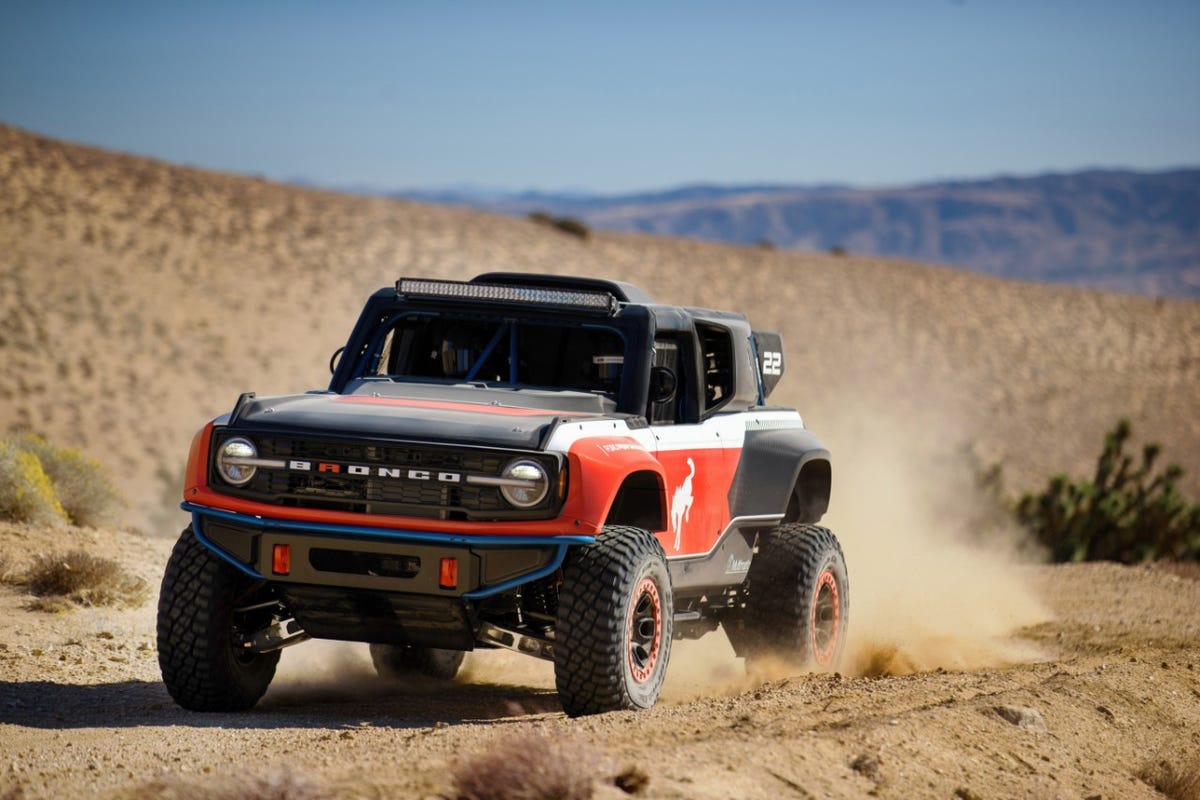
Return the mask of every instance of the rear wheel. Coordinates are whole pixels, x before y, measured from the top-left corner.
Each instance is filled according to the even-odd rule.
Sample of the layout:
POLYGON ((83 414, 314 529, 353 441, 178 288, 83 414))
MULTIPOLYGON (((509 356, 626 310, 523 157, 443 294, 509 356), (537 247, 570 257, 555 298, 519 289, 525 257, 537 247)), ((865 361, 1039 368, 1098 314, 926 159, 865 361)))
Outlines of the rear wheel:
POLYGON ((263 582, 255 580, 234 568, 199 542, 190 527, 184 530, 173 550, 162 581, 157 618, 157 645, 161 673, 167 690, 179 705, 193 711, 237 711, 251 708, 262 697, 273 678, 280 652, 252 653, 243 646, 248 634, 271 622, 270 597, 263 582))
POLYGON ((371 658, 375 668, 380 677, 391 680, 401 679, 417 675, 442 681, 450 681, 455 677, 464 659, 465 653, 462 651, 373 643, 370 647, 371 658))
POLYGON ((673 632, 673 597, 665 556, 657 539, 648 530, 610 525, 592 545, 575 549, 564 563, 555 630, 554 655, 556 686, 564 711, 571 716, 650 707, 656 702, 666 673, 673 632))
POLYGON ((727 633, 737 653, 751 661, 769 655, 781 657, 799 665, 821 669, 835 669, 844 650, 848 618, 849 584, 844 557, 836 537, 828 529, 814 525, 786 524, 774 529, 761 540, 747 576, 748 598, 742 614, 727 626, 727 633))

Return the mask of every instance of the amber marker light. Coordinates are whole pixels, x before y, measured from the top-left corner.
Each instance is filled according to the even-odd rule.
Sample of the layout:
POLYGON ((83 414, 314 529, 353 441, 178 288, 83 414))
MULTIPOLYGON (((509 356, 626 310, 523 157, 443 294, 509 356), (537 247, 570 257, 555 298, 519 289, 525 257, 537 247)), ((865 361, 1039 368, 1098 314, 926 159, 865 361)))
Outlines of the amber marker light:
POLYGON ((286 544, 275 544, 273 547, 273 554, 272 569, 274 574, 281 575, 288 575, 290 572, 290 545, 286 544))
POLYGON ((439 586, 443 589, 456 589, 458 581, 458 562, 457 558, 441 558, 440 562, 439 577, 439 586))

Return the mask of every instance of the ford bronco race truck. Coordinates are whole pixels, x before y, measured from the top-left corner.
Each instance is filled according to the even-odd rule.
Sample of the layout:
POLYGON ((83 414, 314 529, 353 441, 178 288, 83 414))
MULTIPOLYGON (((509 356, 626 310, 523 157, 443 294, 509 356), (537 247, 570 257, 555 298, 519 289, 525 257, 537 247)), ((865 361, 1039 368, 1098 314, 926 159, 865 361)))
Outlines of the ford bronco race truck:
POLYGON ((830 454, 795 411, 766 404, 786 368, 779 334, 754 331, 742 314, 659 304, 623 281, 491 272, 466 282, 405 278, 371 296, 345 346, 334 355, 328 389, 263 399, 249 393, 195 436, 187 465, 183 508, 192 515, 164 570, 156 636, 162 676, 171 697, 187 709, 225 711, 251 708, 268 689, 282 648, 314 637, 367 643, 380 675, 452 679, 468 650, 506 648, 553 662, 558 696, 569 716, 653 706, 663 683, 673 641, 724 627, 739 656, 779 655, 820 668, 833 668, 846 641, 848 576, 839 543, 819 522, 828 505, 831 483, 830 454))

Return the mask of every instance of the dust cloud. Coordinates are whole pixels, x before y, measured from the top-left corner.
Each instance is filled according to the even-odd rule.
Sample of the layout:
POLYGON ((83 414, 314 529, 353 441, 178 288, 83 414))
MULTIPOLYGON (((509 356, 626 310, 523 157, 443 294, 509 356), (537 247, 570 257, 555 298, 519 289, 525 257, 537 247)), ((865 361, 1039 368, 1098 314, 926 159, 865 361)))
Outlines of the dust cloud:
MULTIPOLYGON (((1023 627, 1048 621, 1051 615, 1035 593, 1021 565, 1039 557, 1038 551, 978 484, 972 454, 958 445, 946 419, 937 434, 896 424, 888 415, 875 410, 854 415, 846 425, 832 424, 823 439, 833 452, 834 488, 829 513, 822 522, 838 535, 847 561, 850 582, 849 637, 839 672, 855 676, 901 675, 938 669, 973 670, 1041 660, 1044 656, 1033 644, 1012 638, 1023 627)), ((784 661, 760 660, 749 673, 721 631, 693 641, 675 643, 663 701, 685 702, 705 696, 739 694, 796 675, 796 667, 784 661)))
POLYGON ((395 687, 377 676, 366 644, 323 640, 311 640, 282 650, 275 677, 264 699, 264 704, 298 705, 314 702, 330 702, 356 700, 385 695, 393 691, 395 687))
POLYGON ((554 668, 551 662, 522 654, 500 649, 481 649, 469 653, 456 679, 460 683, 487 686, 517 686, 553 690, 555 686, 554 668))
POLYGON ((824 522, 836 532, 842 544, 850 575, 850 632, 842 671, 857 675, 893 675, 938 669, 957 670, 995 667, 1041 659, 1041 654, 1031 645, 1010 638, 1018 629, 1050 620, 1049 612, 1037 597, 1020 565, 1036 550, 977 483, 976 466, 968 452, 943 445, 952 438, 943 429, 940 447, 920 438, 926 432, 889 425, 874 415, 863 415, 878 422, 857 424, 854 435, 839 448, 834 440, 834 488, 830 513, 824 522))
POLYGON ((308 703, 354 701, 400 694, 409 695, 431 694, 452 690, 451 685, 491 686, 554 691, 553 666, 548 662, 503 650, 478 650, 469 652, 452 685, 434 679, 416 675, 399 678, 382 678, 376 673, 367 644, 326 640, 311 640, 283 650, 276 675, 263 701, 267 705, 303 705, 308 703))

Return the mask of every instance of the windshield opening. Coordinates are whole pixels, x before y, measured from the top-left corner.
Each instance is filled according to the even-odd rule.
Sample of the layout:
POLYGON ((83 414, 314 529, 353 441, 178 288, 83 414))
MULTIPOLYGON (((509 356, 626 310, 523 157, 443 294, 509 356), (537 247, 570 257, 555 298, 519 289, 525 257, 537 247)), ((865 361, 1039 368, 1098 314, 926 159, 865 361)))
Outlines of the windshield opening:
POLYGON ((398 381, 412 380, 495 384, 564 389, 601 394, 615 400, 619 398, 625 355, 625 339, 615 327, 574 322, 548 322, 446 315, 404 314, 387 321, 368 347, 363 377, 384 377, 398 381))

